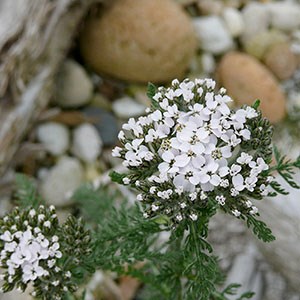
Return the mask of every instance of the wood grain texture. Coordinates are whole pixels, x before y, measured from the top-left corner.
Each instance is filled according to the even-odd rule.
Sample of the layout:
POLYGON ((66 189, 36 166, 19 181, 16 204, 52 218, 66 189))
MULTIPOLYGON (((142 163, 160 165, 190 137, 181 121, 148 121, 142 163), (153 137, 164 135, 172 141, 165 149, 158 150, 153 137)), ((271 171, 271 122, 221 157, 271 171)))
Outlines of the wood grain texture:
POLYGON ((2 176, 8 168, 19 146, 20 142, 41 111, 46 107, 53 93, 55 75, 70 46, 78 28, 80 22, 91 5, 103 1, 99 0, 12 0, 0 0, 0 176, 2 176))

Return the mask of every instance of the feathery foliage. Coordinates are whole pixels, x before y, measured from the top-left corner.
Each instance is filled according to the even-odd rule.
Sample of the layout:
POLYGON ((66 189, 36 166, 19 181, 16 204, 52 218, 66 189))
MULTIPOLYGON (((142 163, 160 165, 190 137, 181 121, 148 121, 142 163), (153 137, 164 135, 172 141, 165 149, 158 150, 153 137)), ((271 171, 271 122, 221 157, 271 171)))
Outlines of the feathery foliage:
POLYGON ((42 199, 38 194, 34 180, 23 174, 17 174, 15 178, 16 183, 16 187, 14 195, 14 199, 16 203, 16 205, 20 207, 21 208, 26 208, 32 206, 30 207, 36 208, 40 205, 44 203, 42 199))
MULTIPOLYGON (((137 196, 138 204, 131 205, 125 197, 112 186, 101 186, 96 189, 90 183, 74 192, 75 215, 69 217, 63 225, 59 224, 54 207, 39 206, 43 201, 38 195, 33 181, 22 175, 16 177, 17 190, 14 196, 19 208, 1 220, 0 247, 5 253, 1 257, 2 267, 6 268, 4 292, 19 286, 23 291, 29 282, 33 283, 35 296, 39 299, 54 299, 75 300, 84 299, 85 295, 77 297, 72 294, 78 286, 85 283, 91 274, 97 269, 112 271, 120 275, 131 275, 146 285, 140 299, 183 300, 227 300, 229 295, 236 295, 239 285, 234 283, 220 291, 224 278, 211 244, 207 241, 209 220, 219 209, 245 221, 259 239, 268 243, 275 239, 267 225, 259 219, 259 213, 251 200, 262 200, 265 195, 289 194, 273 177, 276 172, 293 188, 300 188, 294 179, 295 169, 300 169, 300 157, 294 162, 281 155, 276 147, 272 148, 273 128, 268 120, 264 118, 259 110, 259 99, 251 107, 245 106, 236 112, 229 109, 227 103, 230 99, 223 88, 214 94, 214 82, 209 79, 192 81, 172 81, 172 88, 158 88, 149 82, 147 94, 152 103, 148 117, 140 117, 137 121, 130 119, 119 135, 123 148, 115 147, 113 154, 124 159, 128 174, 120 174, 114 171, 110 174, 112 181, 129 186, 139 192, 137 196), (29 267, 22 262, 29 250, 35 254, 36 260, 29 267), (270 167, 273 153, 277 164, 270 167)), ((254 293, 246 292, 236 300, 250 299, 254 293)))
POLYGON ((139 206, 129 206, 125 199, 118 199, 122 203, 116 204, 114 199, 122 197, 120 196, 112 198, 108 195, 116 195, 107 187, 101 187, 95 191, 91 185, 80 188, 74 195, 74 200, 87 218, 95 208, 95 203, 101 202, 101 211, 98 212, 100 218, 90 220, 99 224, 93 235, 93 252, 91 256, 94 257, 93 265, 97 268, 116 272, 121 275, 131 275, 147 285, 142 294, 142 300, 151 299, 173 300, 178 299, 218 299, 227 300, 226 295, 235 290, 228 288, 221 292, 217 291, 217 286, 223 282, 224 277, 219 268, 217 258, 212 255, 212 246, 206 241, 209 219, 215 213, 216 207, 203 211, 202 217, 196 222, 187 222, 171 230, 169 237, 162 241, 161 237, 169 233, 170 228, 168 223, 163 219, 157 218, 150 220, 143 218, 139 206))
POLYGON ((276 166, 272 167, 272 171, 277 171, 280 176, 293 188, 298 189, 300 189, 300 186, 294 181, 293 177, 295 174, 295 169, 300 169, 300 156, 298 156, 296 160, 292 162, 292 160, 287 158, 286 155, 281 154, 276 146, 274 146, 274 154, 276 162, 276 166))

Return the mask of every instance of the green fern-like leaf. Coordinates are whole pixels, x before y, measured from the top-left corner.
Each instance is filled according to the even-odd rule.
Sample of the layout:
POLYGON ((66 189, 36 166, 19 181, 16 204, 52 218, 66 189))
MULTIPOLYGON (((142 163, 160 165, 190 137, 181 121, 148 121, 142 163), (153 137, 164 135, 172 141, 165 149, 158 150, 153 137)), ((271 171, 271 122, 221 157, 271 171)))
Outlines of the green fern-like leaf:
POLYGON ((278 195, 276 194, 279 193, 284 195, 288 195, 290 193, 288 192, 276 181, 272 181, 270 184, 271 187, 277 192, 274 196, 278 195))
POLYGON ((123 182, 123 178, 127 177, 126 176, 126 174, 122 174, 115 171, 111 171, 113 172, 110 172, 109 176, 110 176, 112 181, 117 183, 120 184, 124 184, 123 182))
POLYGON ((275 240, 275 238, 272 234, 272 232, 267 226, 264 222, 261 221, 256 219, 255 217, 249 215, 245 218, 247 218, 247 225, 249 228, 252 227, 253 233, 260 239, 265 242, 270 242, 275 240))
POLYGON ((258 99, 253 103, 252 107, 256 110, 257 110, 260 105, 260 100, 258 99))
POLYGON ((14 194, 14 198, 16 202, 16 203, 21 209, 24 208, 30 207, 37 208, 41 203, 42 205, 43 201, 37 192, 36 186, 34 183, 33 179, 31 179, 27 176, 23 174, 17 174, 15 180, 16 186, 16 190, 14 194))
MULTIPOLYGON (((295 173, 295 169, 300 169, 300 156, 295 160, 297 161, 292 161, 289 159, 284 155, 283 156, 275 145, 273 150, 276 162, 276 166, 272 167, 270 171, 277 171, 280 176, 293 188, 298 189, 300 189, 300 186, 294 181, 293 177, 295 173)), ((272 187, 277 191, 273 186, 272 187)))
POLYGON ((114 199, 121 196, 116 191, 112 191, 109 186, 100 186, 100 189, 95 190, 92 185, 87 184, 81 187, 73 194, 72 198, 75 203, 80 209, 83 216, 87 222, 92 223, 98 224, 102 222, 106 218, 110 218, 110 213, 113 207, 114 203, 114 199))
POLYGON ((157 91, 157 88, 153 83, 149 82, 147 88, 147 95, 150 100, 151 100, 151 104, 154 109, 158 109, 160 108, 159 103, 155 100, 153 98, 157 91))
POLYGON ((244 293, 236 300, 250 299, 256 294, 253 292, 249 292, 249 291, 244 293))
POLYGON ((151 99, 153 98, 155 94, 157 89, 155 85, 153 83, 149 82, 147 88, 147 97, 148 95, 149 99, 153 100, 151 99))

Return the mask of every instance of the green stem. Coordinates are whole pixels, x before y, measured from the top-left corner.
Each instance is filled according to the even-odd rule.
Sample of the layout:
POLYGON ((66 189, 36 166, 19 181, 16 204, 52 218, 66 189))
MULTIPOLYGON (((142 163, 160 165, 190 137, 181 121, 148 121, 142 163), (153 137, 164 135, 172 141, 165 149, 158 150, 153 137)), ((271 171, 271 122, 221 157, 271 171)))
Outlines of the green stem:
MULTIPOLYGON (((177 236, 170 245, 168 250, 172 253, 172 252, 176 252, 179 250, 177 249, 182 249, 182 241, 184 237, 184 230, 183 230, 180 235, 177 236)), ((179 284, 178 289, 176 300, 182 300, 183 298, 183 291, 181 281, 182 274, 179 274, 175 277, 178 277, 179 284)), ((183 257, 182 259, 184 259, 183 257)))
POLYGON ((223 295, 219 292, 218 291, 214 291, 212 294, 213 300, 224 300, 228 299, 223 296, 225 295, 223 295))
POLYGON ((177 300, 182 300, 183 299, 182 296, 182 287, 180 287, 180 293, 179 291, 177 300))
POLYGON ((197 236, 194 222, 191 222, 190 225, 190 232, 192 235, 194 244, 196 249, 196 252, 197 260, 201 261, 199 260, 201 260, 200 256, 201 257, 198 245, 198 238, 197 236))

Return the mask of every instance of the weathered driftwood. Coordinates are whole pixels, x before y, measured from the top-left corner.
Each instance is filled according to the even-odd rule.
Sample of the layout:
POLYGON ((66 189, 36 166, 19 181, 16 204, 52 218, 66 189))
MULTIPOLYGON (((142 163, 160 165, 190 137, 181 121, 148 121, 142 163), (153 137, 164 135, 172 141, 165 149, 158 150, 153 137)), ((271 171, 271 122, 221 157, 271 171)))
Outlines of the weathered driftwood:
POLYGON ((9 166, 22 138, 39 114, 48 103, 53 91, 54 81, 54 76, 67 52, 76 33, 79 23, 91 5, 102 0, 4 0, 0 0, 0 176, 2 176, 9 166))
MULTIPOLYGON (((299 263, 300 261, 300 254, 299 250, 300 244, 300 207, 299 190, 291 189, 281 180, 279 180, 290 193, 288 196, 279 196, 275 199, 266 199, 259 204, 258 206, 262 216, 261 218, 270 226, 276 238, 275 242, 264 244, 266 243, 257 243, 260 249, 270 264, 288 280, 290 285, 297 291, 300 291, 299 283, 300 273, 299 263)), ((296 177, 298 184, 300 180, 300 172, 297 173, 296 177)))
MULTIPOLYGON (((280 195, 275 198, 267 199, 258 203, 258 207, 261 215, 261 219, 265 221, 272 230, 276 240, 270 243, 257 243, 260 249, 270 263, 279 272, 287 279, 291 287, 300 292, 299 280, 300 276, 300 269, 299 265, 300 259, 300 196, 300 190, 291 188, 279 175, 277 179, 290 194, 286 196, 280 195)), ((280 148, 281 152, 287 154, 289 158, 295 160, 300 153, 300 144, 298 138, 290 136, 288 131, 284 129, 277 133, 275 140, 276 145, 280 148)), ((297 183, 300 184, 300 171, 297 170, 294 178, 297 183)))

